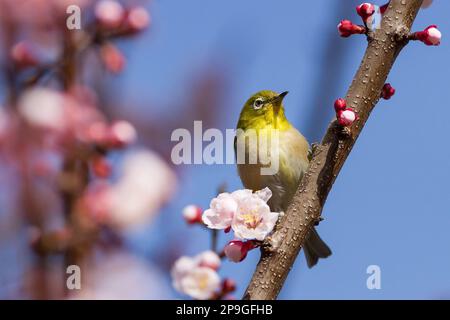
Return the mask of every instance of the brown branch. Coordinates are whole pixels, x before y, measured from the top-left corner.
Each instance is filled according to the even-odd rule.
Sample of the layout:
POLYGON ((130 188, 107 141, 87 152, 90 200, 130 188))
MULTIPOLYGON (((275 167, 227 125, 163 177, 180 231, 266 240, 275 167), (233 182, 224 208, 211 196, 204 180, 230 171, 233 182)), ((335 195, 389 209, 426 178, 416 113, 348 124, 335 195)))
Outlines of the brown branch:
MULTIPOLYGON (((88 154, 84 148, 77 144, 65 154, 63 164, 62 170, 60 174, 60 186, 66 225, 78 238, 85 238, 85 232, 78 210, 77 204, 89 182, 89 169, 87 160, 88 154)), ((77 73, 79 53, 79 43, 76 42, 71 31, 65 29, 64 46, 61 68, 61 78, 63 87, 65 91, 70 91, 77 81, 77 73)), ((86 256, 89 251, 89 241, 72 241, 72 243, 64 249, 64 260, 63 265, 64 271, 70 265, 78 265, 83 270, 86 256)), ((70 294, 67 289, 65 294, 70 294)))
POLYGON ((368 34, 368 46, 359 68, 346 96, 348 106, 357 111, 359 118, 352 126, 347 134, 342 134, 342 128, 334 120, 330 125, 321 143, 314 150, 309 169, 305 174, 291 203, 286 213, 279 221, 273 234, 267 241, 262 250, 262 255, 248 287, 242 299, 276 299, 299 252, 308 233, 315 223, 320 219, 324 204, 334 182, 375 105, 379 100, 381 91, 393 64, 396 58, 408 41, 408 34, 423 0, 392 0, 383 18, 381 28, 368 34))

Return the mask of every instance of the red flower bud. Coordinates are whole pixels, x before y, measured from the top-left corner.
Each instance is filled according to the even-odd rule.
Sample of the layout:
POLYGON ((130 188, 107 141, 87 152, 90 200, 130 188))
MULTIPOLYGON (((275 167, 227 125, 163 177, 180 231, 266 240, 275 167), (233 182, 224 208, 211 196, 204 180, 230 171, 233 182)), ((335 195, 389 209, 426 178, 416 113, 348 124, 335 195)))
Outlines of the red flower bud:
POLYGON ((387 83, 383 86, 382 90, 381 97, 386 100, 388 100, 394 95, 396 90, 388 83, 387 83))
POLYGON ((137 134, 136 130, 132 124, 127 121, 121 120, 117 121, 111 125, 109 135, 109 143, 111 147, 117 148, 121 148, 129 145, 135 142, 137 138, 137 134))
POLYGON ((347 20, 342 20, 338 25, 338 30, 340 34, 341 37, 348 37, 354 34, 364 34, 366 31, 365 27, 353 24, 351 21, 347 20))
POLYGON ((114 0, 102 0, 97 2, 94 9, 96 18, 98 22, 103 28, 107 29, 111 29, 119 27, 122 23, 125 17, 125 11, 121 4, 114 0))
POLYGON ((189 205, 184 208, 182 213, 185 220, 188 224, 204 223, 202 221, 202 209, 197 206, 193 205, 189 205))
POLYGON ((356 10, 358 14, 363 20, 364 22, 368 21, 366 20, 375 13, 375 8, 373 4, 369 3, 363 3, 358 6, 357 6, 356 10))
POLYGON ((100 54, 101 60, 107 70, 113 73, 117 74, 121 72, 124 68, 126 64, 126 60, 124 56, 120 50, 116 46, 111 43, 106 43, 100 47, 100 54))
POLYGON ((105 157, 101 156, 97 156, 95 157, 94 157, 91 164, 94 175, 100 178, 107 178, 111 175, 112 169, 111 165, 105 157))
POLYGON ((441 32, 438 29, 436 25, 429 25, 425 30, 417 32, 412 35, 412 39, 421 41, 427 45, 430 46, 436 46, 440 45, 441 40, 442 36, 441 32))
POLYGON ((347 108, 347 109, 339 111, 337 114, 337 118, 338 122, 341 126, 343 126, 347 127, 352 125, 354 121, 356 121, 358 118, 354 110, 350 108, 347 108))
POLYGON ((239 262, 245 259, 247 255, 248 251, 249 251, 257 247, 257 246, 254 242, 250 240, 245 242, 238 240, 232 240, 225 246, 224 251, 225 256, 231 261, 234 262, 239 262))
POLYGON ((34 52, 28 43, 21 41, 14 45, 11 50, 10 53, 11 58, 14 62, 19 68, 23 68, 35 66, 38 64, 38 60, 34 52))
POLYGON ((234 280, 227 278, 223 280, 222 285, 222 294, 225 295, 229 293, 234 292, 236 289, 236 283, 234 280))
POLYGON ((346 108, 347 104, 346 106, 346 100, 342 98, 340 98, 335 101, 334 106, 336 112, 342 111, 346 108))

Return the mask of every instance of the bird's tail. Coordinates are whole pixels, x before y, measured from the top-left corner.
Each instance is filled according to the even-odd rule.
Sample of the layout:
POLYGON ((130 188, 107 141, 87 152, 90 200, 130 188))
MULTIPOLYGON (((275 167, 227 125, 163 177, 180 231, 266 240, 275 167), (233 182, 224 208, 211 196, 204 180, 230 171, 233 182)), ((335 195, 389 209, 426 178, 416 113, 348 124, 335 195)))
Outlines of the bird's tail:
POLYGON ((320 258, 326 258, 332 254, 331 249, 327 245, 320 237, 315 228, 313 228, 309 233, 305 242, 304 247, 304 251, 308 267, 311 268, 317 263, 320 258))

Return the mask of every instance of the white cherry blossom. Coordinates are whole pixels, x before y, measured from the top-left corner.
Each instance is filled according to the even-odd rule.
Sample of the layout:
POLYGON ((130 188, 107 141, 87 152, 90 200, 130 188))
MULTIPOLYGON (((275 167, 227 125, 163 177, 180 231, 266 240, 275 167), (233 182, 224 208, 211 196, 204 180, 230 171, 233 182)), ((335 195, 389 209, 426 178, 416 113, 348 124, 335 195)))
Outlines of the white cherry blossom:
POLYGON ((262 241, 273 229, 278 219, 279 213, 275 212, 271 212, 270 208, 264 200, 255 195, 254 195, 240 202, 237 212, 234 217, 232 224, 232 228, 235 234, 235 236, 241 239, 254 239, 262 241))
POLYGON ((228 193, 221 193, 215 198, 211 201, 210 205, 210 209, 205 210, 202 217, 203 222, 207 225, 208 228, 215 229, 225 229, 231 226, 232 221, 238 207, 238 203, 232 195, 228 193))

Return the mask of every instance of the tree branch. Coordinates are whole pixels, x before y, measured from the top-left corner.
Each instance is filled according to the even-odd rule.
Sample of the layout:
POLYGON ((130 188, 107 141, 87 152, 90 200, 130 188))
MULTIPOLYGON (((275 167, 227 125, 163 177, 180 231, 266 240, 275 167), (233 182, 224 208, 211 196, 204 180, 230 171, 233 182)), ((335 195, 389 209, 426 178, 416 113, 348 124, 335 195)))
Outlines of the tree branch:
POLYGON ((338 125, 336 121, 332 121, 321 143, 315 149, 309 166, 286 213, 279 221, 273 234, 262 248, 262 255, 248 287, 242 299, 276 299, 299 252, 309 231, 320 218, 327 197, 335 180, 365 124, 370 114, 380 97, 381 91, 393 64, 400 52, 408 42, 408 35, 423 0, 392 0, 384 15, 380 29, 368 34, 368 45, 360 66, 346 96, 347 104, 357 112, 359 119, 352 125, 348 134, 343 134, 342 128, 338 125))

